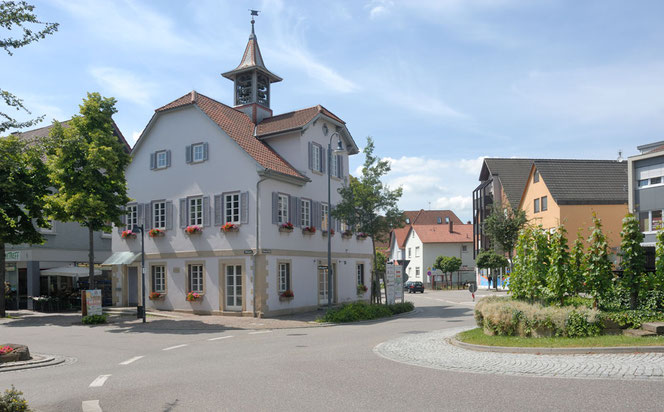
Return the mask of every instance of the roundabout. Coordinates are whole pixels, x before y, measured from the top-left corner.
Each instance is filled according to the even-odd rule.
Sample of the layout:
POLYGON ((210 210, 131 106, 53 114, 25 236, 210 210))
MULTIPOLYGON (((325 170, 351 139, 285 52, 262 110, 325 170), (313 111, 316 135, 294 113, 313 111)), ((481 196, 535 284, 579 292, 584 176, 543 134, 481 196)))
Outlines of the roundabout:
POLYGON ((459 372, 535 377, 628 380, 641 380, 664 381, 664 353, 561 354, 552 354, 506 353, 479 351, 463 348, 450 343, 456 334, 470 328, 454 328, 403 337, 381 343, 374 348, 374 352, 380 356, 393 361, 422 367, 459 372))

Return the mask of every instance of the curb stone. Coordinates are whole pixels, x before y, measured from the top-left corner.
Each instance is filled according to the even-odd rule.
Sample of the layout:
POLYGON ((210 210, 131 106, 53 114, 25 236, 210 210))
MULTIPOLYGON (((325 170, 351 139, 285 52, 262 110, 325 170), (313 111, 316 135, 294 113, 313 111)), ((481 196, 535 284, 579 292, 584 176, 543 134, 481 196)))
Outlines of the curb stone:
POLYGON ((10 364, 0 365, 0 373, 5 372, 39 368, 58 365, 65 362, 69 359, 63 356, 40 354, 33 354, 33 359, 27 361, 13 362, 10 364))

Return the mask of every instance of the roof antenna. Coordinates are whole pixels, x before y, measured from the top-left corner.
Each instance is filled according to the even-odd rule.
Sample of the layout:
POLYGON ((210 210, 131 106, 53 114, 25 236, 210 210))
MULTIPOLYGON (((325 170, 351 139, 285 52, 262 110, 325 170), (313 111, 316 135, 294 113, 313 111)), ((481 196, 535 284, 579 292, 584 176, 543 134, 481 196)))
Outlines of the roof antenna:
POLYGON ((252 29, 252 35, 254 35, 254 25, 255 21, 254 16, 258 16, 258 15, 260 11, 251 9, 249 9, 250 13, 250 14, 252 17, 251 21, 252 29))
POLYGON ((431 201, 428 201, 428 209, 431 210, 431 201))
POLYGON ((622 149, 619 149, 618 151, 618 155, 617 162, 622 162, 624 160, 622 154, 622 149))

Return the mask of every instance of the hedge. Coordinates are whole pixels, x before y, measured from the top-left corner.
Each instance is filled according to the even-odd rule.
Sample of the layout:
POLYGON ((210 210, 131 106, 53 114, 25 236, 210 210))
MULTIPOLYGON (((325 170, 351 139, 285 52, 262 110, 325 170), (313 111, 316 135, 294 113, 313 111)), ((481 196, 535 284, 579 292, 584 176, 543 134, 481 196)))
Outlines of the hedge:
POLYGON ((390 305, 373 304, 369 304, 365 302, 353 302, 355 303, 346 304, 338 308, 331 309, 322 317, 317 320, 324 322, 342 323, 374 319, 391 316, 397 314, 412 311, 415 306, 410 302, 399 303, 390 305))

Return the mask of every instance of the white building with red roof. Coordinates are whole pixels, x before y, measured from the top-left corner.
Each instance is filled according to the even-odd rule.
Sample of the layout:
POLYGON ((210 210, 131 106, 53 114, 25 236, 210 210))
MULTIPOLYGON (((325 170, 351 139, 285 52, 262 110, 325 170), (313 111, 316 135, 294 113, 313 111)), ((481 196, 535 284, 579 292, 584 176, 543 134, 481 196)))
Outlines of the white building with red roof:
POLYGON ((327 303, 329 293, 335 303, 369 299, 368 294, 358 294, 358 284, 370 283, 372 242, 355 236, 342 236, 342 223, 327 219, 327 172, 331 174, 332 206, 340 201, 337 190, 348 181, 348 156, 358 154, 358 148, 343 120, 320 105, 274 116, 270 107, 271 84, 283 80, 265 68, 252 21, 252 30, 241 63, 223 76, 234 82, 234 105, 230 106, 193 91, 157 109, 132 150, 133 161, 126 171, 130 197, 135 200, 128 205, 125 224, 113 233, 113 255, 106 263, 113 267, 114 305, 129 306, 140 304, 140 236, 128 232, 136 225, 143 225, 153 234, 145 238, 146 288, 151 296, 146 308, 220 314, 275 315, 315 309, 327 303), (332 237, 332 288, 328 291, 327 264, 327 235, 332 237), (340 139, 345 151, 328 156, 330 141, 335 147, 340 139))

